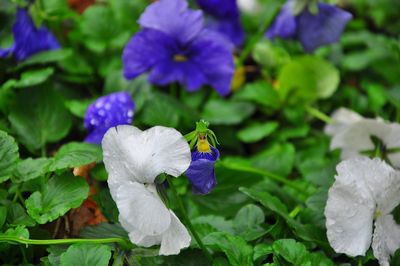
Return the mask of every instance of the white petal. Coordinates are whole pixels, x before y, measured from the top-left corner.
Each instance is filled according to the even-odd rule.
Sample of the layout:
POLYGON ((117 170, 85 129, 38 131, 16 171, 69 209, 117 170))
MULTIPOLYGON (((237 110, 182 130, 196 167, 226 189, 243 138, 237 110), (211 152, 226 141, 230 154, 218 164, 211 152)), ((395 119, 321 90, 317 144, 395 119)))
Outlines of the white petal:
POLYGON ((258 0, 238 0, 237 3, 238 6, 241 11, 246 12, 250 14, 255 14, 260 13, 260 12, 262 8, 258 0))
POLYGON ((109 129, 104 136, 102 141, 103 159, 106 169, 109 174, 109 180, 111 175, 112 176, 120 181, 140 181, 135 179, 135 177, 131 171, 130 168, 131 163, 128 156, 129 149, 133 149, 129 145, 127 140, 136 136, 140 135, 142 131, 136 127, 125 125, 120 125, 122 126, 114 127, 109 129))
POLYGON ((121 216, 119 216, 119 220, 122 226, 128 233, 131 242, 139 246, 145 247, 149 247, 154 245, 158 245, 161 243, 162 235, 150 236, 147 235, 142 233, 138 230, 121 216))
MULTIPOLYGON (((384 144, 385 142, 387 148, 390 149, 400 148, 400 125, 396 123, 392 123, 391 126, 390 135, 389 133, 384 141, 384 144)), ((396 152, 398 153, 390 153, 388 157, 393 166, 400 168, 400 152, 396 152)))
POLYGON ((125 228, 129 231, 135 228, 136 229, 145 235, 154 236, 162 234, 170 227, 171 219, 169 211, 158 196, 154 185, 147 185, 147 187, 142 184, 134 182, 126 182, 115 191, 110 190, 112 193, 116 192, 116 194, 112 195, 116 202, 120 215, 121 224, 129 225, 125 228))
POLYGON ((350 125, 343 130, 334 135, 331 142, 331 149, 335 149, 337 148, 350 150, 354 151, 359 152, 367 150, 372 150, 375 148, 374 144, 371 139, 371 136, 376 136, 384 143, 391 131, 390 124, 377 120, 373 119, 364 119, 350 125))
POLYGON ((348 184, 344 184, 337 180, 333 186, 329 189, 327 204, 325 210, 327 232, 327 236, 330 244, 335 251, 339 253, 344 253, 350 256, 364 255, 371 244, 373 216, 375 207, 373 202, 369 197, 369 195, 356 189, 348 184))
POLYGON ((378 158, 371 159, 366 157, 361 157, 359 158, 354 158, 343 161, 337 166, 338 175, 335 176, 336 180, 340 180, 341 183, 358 190, 365 195, 370 194, 371 199, 374 201, 378 208, 378 210, 384 214, 391 212, 400 202, 400 173, 396 172, 390 165, 378 158))
POLYGON ((175 176, 179 176, 189 167, 191 160, 191 155, 189 146, 181 134, 176 129, 158 126, 142 131, 134 127, 124 125, 108 130, 104 137, 102 142, 103 150, 103 158, 107 171, 112 178, 116 178, 120 181, 130 180, 142 183, 153 183, 156 176, 162 173, 166 173, 175 176))
POLYGON ((170 211, 171 215, 171 224, 168 230, 163 234, 159 254, 162 255, 175 255, 180 253, 180 250, 189 246, 191 241, 191 238, 186 228, 180 221, 172 211, 170 211))
POLYGON ((378 260, 381 266, 389 266, 389 260, 391 255, 393 255, 396 250, 400 248, 400 227, 394 220, 392 215, 385 215, 378 218, 375 223, 375 231, 374 231, 372 247, 373 249, 374 255, 378 260))
POLYGON ((333 136, 344 130, 344 129, 350 125, 363 119, 363 117, 357 113, 349 109, 341 107, 333 112, 331 116, 333 123, 331 124, 327 124, 324 129, 324 131, 327 135, 332 136, 333 136))

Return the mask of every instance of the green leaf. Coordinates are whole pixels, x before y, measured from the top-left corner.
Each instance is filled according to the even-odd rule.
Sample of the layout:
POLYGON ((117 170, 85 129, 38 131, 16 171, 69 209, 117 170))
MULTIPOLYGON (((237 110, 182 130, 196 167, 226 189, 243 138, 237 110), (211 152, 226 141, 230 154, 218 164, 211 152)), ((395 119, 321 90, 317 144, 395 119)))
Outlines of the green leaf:
POLYGON ((268 108, 274 109, 278 109, 281 103, 279 96, 276 90, 272 86, 271 84, 264 81, 256 81, 258 82, 249 83, 244 86, 239 92, 234 95, 235 99, 250 101, 256 103, 268 108))
POLYGON ((87 99, 89 100, 72 100, 65 102, 65 106, 68 108, 71 113, 80 118, 84 118, 85 113, 88 107, 93 101, 92 99, 87 99))
POLYGON ((87 226, 83 228, 80 232, 80 236, 83 238, 93 239, 100 238, 123 238, 128 239, 128 235, 126 231, 124 230, 120 224, 112 224, 104 222, 94 226, 87 226))
POLYGON ((19 156, 18 147, 14 139, 4 131, 0 131, 0 183, 5 181, 9 179, 11 176, 16 166, 19 156))
POLYGON ((222 232, 216 232, 210 234, 203 238, 203 243, 207 246, 213 247, 222 251, 226 254, 231 265, 236 266, 242 266, 253 265, 252 258, 253 260, 253 248, 242 239, 242 238, 235 236, 222 232))
POLYGON ((13 226, 21 225, 26 226, 35 226, 36 224, 34 220, 29 216, 28 215, 23 207, 18 203, 10 203, 8 207, 7 220, 8 224, 12 225, 13 226))
POLYGON ((0 233, 0 236, 9 236, 21 238, 29 239, 29 231, 23 226, 18 226, 14 228, 11 228, 7 229, 5 233, 0 233))
POLYGON ((144 123, 150 126, 160 125, 170 127, 175 127, 178 125, 180 118, 180 114, 178 110, 178 103, 172 98, 166 95, 158 94, 160 93, 155 93, 152 97, 147 100, 143 109, 142 118, 144 123))
POLYGON ((231 101, 219 99, 213 99, 208 101, 204 108, 202 115, 203 119, 215 125, 235 125, 241 123, 245 119, 251 115, 255 110, 254 106, 248 103, 235 101, 231 101))
POLYGON ((336 90, 340 81, 339 71, 330 63, 318 57, 306 55, 296 58, 282 68, 278 76, 279 87, 278 92, 280 95, 282 100, 288 101, 290 103, 295 103, 299 104, 304 103, 311 102, 317 99, 325 99, 330 97, 336 90))
POLYGON ((310 253, 302 243, 297 242, 293 239, 281 239, 274 242, 273 245, 274 254, 280 256, 293 265, 306 266, 311 265, 332 266, 334 265, 332 261, 326 257, 319 253, 310 253))
POLYGON ((308 255, 308 252, 306 248, 303 244, 299 243, 292 239, 282 239, 274 242, 272 248, 273 246, 274 253, 281 256, 287 261, 293 264, 294 265, 302 265, 308 255))
POLYGON ((36 64, 43 64, 55 62, 62 60, 69 57, 69 56, 73 55, 73 51, 69 49, 58 49, 56 50, 44 51, 33 55, 18 65, 17 68, 25 67, 26 66, 36 64))
POLYGON ((61 264, 59 265, 64 266, 78 265, 81 266, 105 266, 109 265, 109 261, 111 257, 111 250, 110 246, 98 244, 94 244, 78 243, 79 244, 74 244, 69 247, 66 252, 62 254, 60 260, 61 264))
POLYGON ((64 106, 62 99, 54 90, 42 87, 40 88, 30 88, 25 90, 21 90, 18 94, 16 104, 12 106, 9 118, 13 128, 19 136, 19 139, 29 150, 34 151, 42 147, 48 142, 55 142, 61 139, 68 134, 72 122, 71 117, 68 111, 64 106))
POLYGON ((264 257, 268 255, 273 253, 273 250, 271 245, 270 244, 260 243, 262 244, 257 244, 254 248, 254 255, 253 257, 254 261, 255 261, 264 257))
POLYGON ((55 176, 48 181, 42 190, 34 192, 25 202, 28 213, 34 220, 40 224, 43 224, 52 221, 66 213, 69 209, 79 207, 88 196, 89 188, 87 183, 83 178, 74 176, 69 171, 60 176, 55 176))
POLYGON ((60 266, 60 258, 63 253, 67 250, 67 246, 53 245, 48 248, 47 249, 48 253, 49 252, 48 258, 47 256, 49 263, 53 266, 60 266))
POLYGON ((293 145, 289 143, 274 143, 269 147, 262 152, 256 155, 251 159, 254 167, 278 174, 284 176, 290 174, 293 168, 295 160, 295 149, 293 145))
POLYGON ((7 216, 7 208, 4 206, 0 206, 0 229, 2 228, 6 220, 7 216))
POLYGON ((267 123, 254 123, 238 132, 238 138, 242 141, 246 143, 251 143, 256 142, 268 136, 274 132, 278 127, 278 123, 276 122, 269 122, 267 123))
POLYGON ((12 181, 15 183, 20 183, 28 181, 34 179, 43 175, 48 172, 49 167, 52 163, 52 159, 46 158, 37 158, 35 159, 29 158, 26 159, 19 162, 18 163, 14 172, 14 176, 12 177, 12 181))
POLYGON ((268 232, 267 230, 262 227, 262 225, 264 222, 264 213, 261 208, 253 204, 248 204, 240 209, 234 218, 233 223, 236 233, 240 236, 247 241, 251 241, 256 239, 262 236, 268 232))
POLYGON ((54 73, 54 69, 51 67, 46 67, 48 68, 31 70, 22 73, 20 79, 14 85, 14 87, 19 88, 28 87, 40 84, 44 82, 54 73))
POLYGON ((86 143, 72 142, 62 146, 55 156, 53 162, 50 167, 50 171, 54 171, 69 168, 77 167, 88 164, 94 162, 100 162, 102 159, 102 151, 100 146, 92 144, 86 143))
POLYGON ((280 67, 290 61, 290 56, 288 52, 283 48, 272 44, 272 42, 268 40, 264 39, 256 44, 254 48, 252 53, 254 60, 263 66, 263 67, 272 68, 280 67))

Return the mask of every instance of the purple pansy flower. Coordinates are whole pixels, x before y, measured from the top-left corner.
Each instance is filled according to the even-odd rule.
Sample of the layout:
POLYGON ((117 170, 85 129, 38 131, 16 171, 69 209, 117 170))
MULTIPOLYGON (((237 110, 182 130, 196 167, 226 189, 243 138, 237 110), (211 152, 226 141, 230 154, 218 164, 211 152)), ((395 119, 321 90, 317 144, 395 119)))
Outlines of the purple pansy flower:
POLYGON ((192 160, 189 168, 186 172, 186 175, 189 179, 192 185, 192 190, 194 194, 208 194, 214 188, 217 183, 214 167, 216 161, 220 155, 219 150, 211 146, 209 152, 203 152, 196 150, 192 152, 192 160))
POLYGON ((234 70, 233 58, 228 41, 216 32, 204 28, 202 12, 189 9, 186 0, 161 0, 148 6, 138 21, 143 29, 132 37, 124 49, 122 57, 124 68, 124 74, 127 79, 132 79, 145 72, 149 72, 149 82, 158 85, 166 85, 174 82, 178 82, 185 86, 189 92, 200 89, 204 85, 211 85, 221 96, 229 93, 234 70))
POLYGON ((16 16, 16 20, 13 26, 13 30, 14 42, 11 47, 4 49, 0 49, 0 57, 6 57, 12 54, 18 61, 22 61, 34 54, 40 52, 48 50, 59 49, 60 46, 57 40, 51 32, 43 25, 39 28, 37 28, 26 10, 18 7, 16 16))
POLYGON ((84 119, 84 126, 90 132, 84 141, 96 144, 100 144, 104 135, 109 128, 121 125, 128 125, 132 123, 135 106, 129 93, 125 92, 117 92, 99 98, 87 108, 84 119))
POLYGON ((294 1, 289 0, 282 7, 280 12, 274 22, 266 33, 266 36, 271 39, 277 36, 286 39, 298 38, 306 52, 311 52, 321 46, 337 42, 339 39, 345 27, 352 17, 351 13, 348 12, 332 5, 321 3, 318 4, 318 14, 311 14, 307 6, 297 15, 293 15, 293 9, 294 1))
POLYGON ((206 23, 208 28, 215 30, 219 32, 225 36, 236 46, 242 45, 244 38, 244 32, 240 22, 240 13, 237 5, 236 0, 197 0, 199 7, 208 15, 209 15, 206 23))

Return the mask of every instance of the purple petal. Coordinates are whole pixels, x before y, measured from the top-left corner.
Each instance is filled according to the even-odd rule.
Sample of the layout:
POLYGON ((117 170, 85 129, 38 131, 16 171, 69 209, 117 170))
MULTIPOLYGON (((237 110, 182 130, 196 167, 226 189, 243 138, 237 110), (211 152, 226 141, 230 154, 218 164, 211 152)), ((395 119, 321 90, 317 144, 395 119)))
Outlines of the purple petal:
POLYGON ((210 193, 217 183, 215 175, 215 171, 214 168, 216 160, 219 158, 219 152, 216 148, 212 147, 212 153, 202 153, 196 151, 192 152, 192 160, 191 164, 189 168, 185 173, 192 185, 192 189, 194 194, 206 194, 210 193))
POLYGON ((201 11, 195 11, 188 8, 188 3, 184 0, 161 0, 149 5, 139 19, 139 22, 142 27, 158 30, 170 35, 170 37, 174 38, 183 44, 188 42, 194 38, 199 33, 203 27, 203 16, 201 11))
POLYGON ((90 132, 85 141, 92 143, 100 144, 104 134, 110 128, 119 125, 128 124, 132 123, 135 106, 128 92, 117 92, 99 98, 87 108, 84 119, 84 126, 90 132))
POLYGON ((200 71, 207 77, 208 81, 207 83, 211 85, 220 95, 224 96, 229 93, 234 71, 234 65, 232 53, 226 43, 222 41, 217 41, 219 34, 209 30, 203 30, 201 34, 192 42, 191 53, 192 54, 191 61, 198 66, 200 71))
POLYGON ((317 15, 313 15, 306 8, 298 17, 298 37, 304 48, 307 52, 311 52, 320 46, 337 42, 339 39, 345 27, 352 17, 351 13, 348 12, 334 6, 320 3, 319 5, 319 11, 317 15))
POLYGON ((223 35, 236 46, 242 45, 244 38, 244 32, 240 22, 240 15, 236 1, 237 0, 196 0, 199 6, 209 17, 206 22, 207 28, 217 31, 223 35))
POLYGON ((240 46, 243 43, 244 39, 244 31, 241 25, 239 18, 235 18, 215 19, 211 18, 207 20, 206 24, 208 29, 213 30, 214 30, 220 33, 236 46, 240 46))
POLYGON ((15 47, 13 52, 15 57, 18 61, 21 61, 36 53, 48 50, 59 49, 60 46, 57 40, 51 32, 44 26, 41 26, 38 30, 35 26, 27 11, 24 9, 19 8, 17 11, 17 16, 16 21, 13 26, 14 43, 15 47))
POLYGON ((125 47, 123 51, 122 59, 124 67, 124 76, 128 79, 132 79, 145 72, 159 62, 172 59, 177 50, 174 40, 164 33, 157 30, 146 29, 134 35, 125 47))
POLYGON ((269 39, 273 39, 274 37, 278 37, 286 39, 290 39, 295 37, 296 35, 297 27, 296 18, 293 14, 292 7, 293 3, 292 1, 288 1, 287 3, 283 5, 280 11, 280 12, 266 33, 266 35, 269 39))
POLYGON ((14 52, 15 46, 15 44, 12 44, 12 46, 8 48, 0 48, 0 58, 5 58, 7 57, 14 52))
POLYGON ((203 10, 208 14, 216 18, 238 18, 240 13, 239 12, 236 0, 198 0, 196 1, 200 8, 203 10))

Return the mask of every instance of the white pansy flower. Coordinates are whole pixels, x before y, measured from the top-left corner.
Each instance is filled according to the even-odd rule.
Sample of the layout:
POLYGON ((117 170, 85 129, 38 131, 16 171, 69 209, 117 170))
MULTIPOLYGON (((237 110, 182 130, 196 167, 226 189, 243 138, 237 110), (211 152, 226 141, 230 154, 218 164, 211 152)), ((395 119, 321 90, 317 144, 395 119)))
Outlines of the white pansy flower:
POLYGON ((333 112, 331 116, 331 118, 333 122, 331 124, 327 124, 324 129, 325 134, 329 135, 330 136, 334 136, 339 133, 343 131, 345 129, 350 125, 363 119, 364 119, 362 116, 355 112, 349 109, 341 107, 333 112))
POLYGON ((237 3, 238 6, 241 11, 251 14, 256 14, 260 13, 261 9, 261 6, 258 0, 238 0, 237 3))
POLYGON ((374 255, 382 266, 389 266, 390 257, 400 246, 400 225, 396 224, 391 212, 400 202, 400 173, 396 171, 390 166, 378 158, 372 159, 365 157, 354 158, 343 161, 337 166, 337 174, 335 177, 335 182, 328 192, 328 198, 325 210, 327 232, 327 236, 330 244, 337 253, 344 253, 350 256, 364 255, 371 245, 371 241, 374 255))
POLYGON ((373 136, 379 139, 383 145, 382 150, 388 154, 385 154, 393 166, 400 167, 400 152, 392 151, 390 150, 400 148, 400 125, 396 123, 387 123, 381 118, 372 119, 364 118, 358 114, 346 108, 340 108, 331 115, 333 123, 326 126, 324 130, 326 134, 332 137, 330 147, 332 150, 337 148, 341 149, 341 159, 345 159, 363 156, 362 151, 372 151, 376 148, 371 138, 373 136))
POLYGON ((176 177, 181 175, 190 166, 191 156, 189 145, 180 133, 174 129, 165 127, 157 126, 144 131, 132 126, 122 125, 117 127, 109 129, 102 140, 103 158, 106 169, 109 175, 108 182, 111 194, 119 210, 121 225, 128 231, 130 240, 137 245, 145 247, 161 244, 159 255, 167 255, 178 254, 182 248, 187 248, 190 244, 191 238, 187 230, 172 211, 167 208, 158 195, 154 181, 159 174, 165 173, 176 177))

